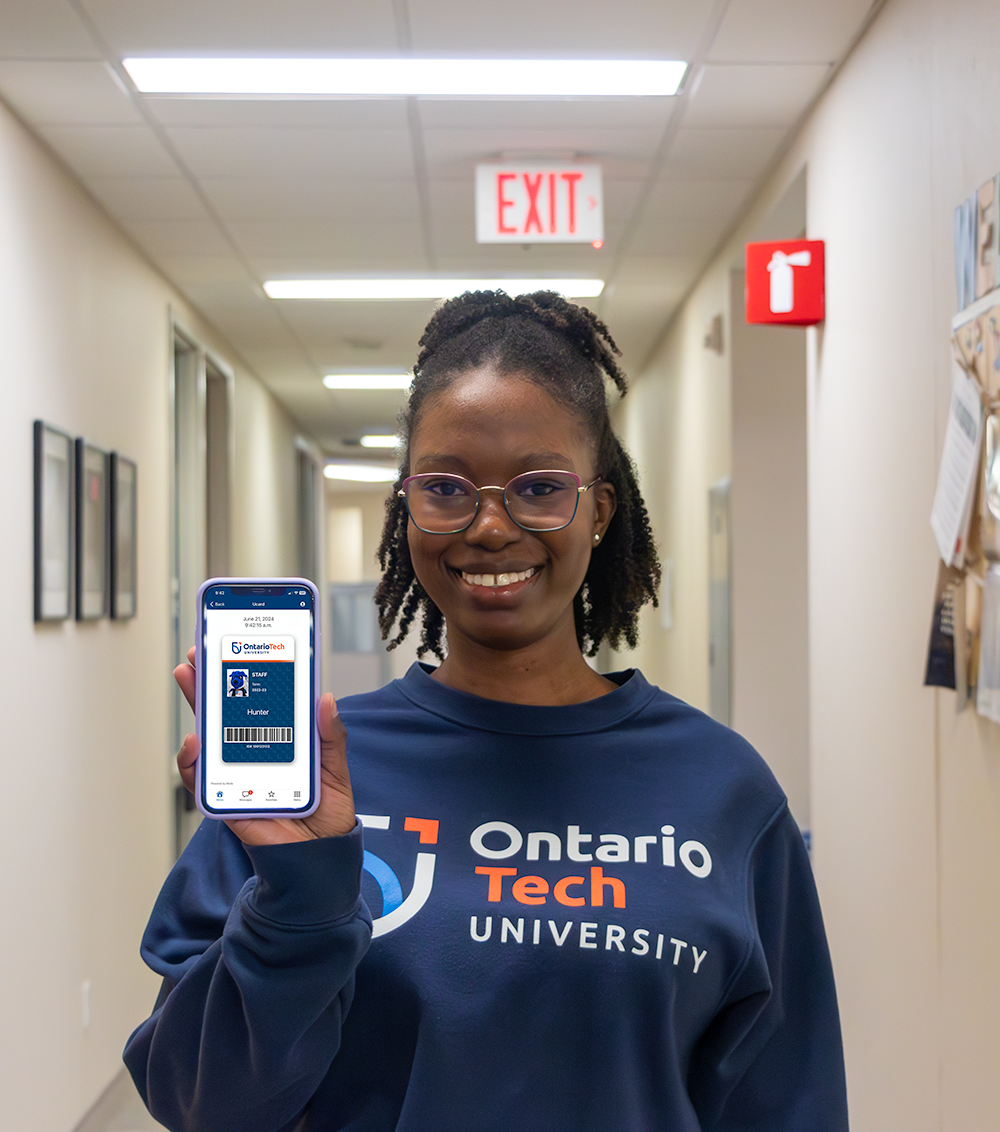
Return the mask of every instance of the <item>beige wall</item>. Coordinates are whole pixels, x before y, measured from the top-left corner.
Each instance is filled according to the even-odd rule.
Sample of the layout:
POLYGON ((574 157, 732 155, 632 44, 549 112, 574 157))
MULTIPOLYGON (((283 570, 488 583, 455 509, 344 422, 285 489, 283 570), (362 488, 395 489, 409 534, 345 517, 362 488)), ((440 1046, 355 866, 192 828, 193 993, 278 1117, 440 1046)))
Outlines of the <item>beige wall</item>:
MULTIPOLYGON (((0 432, 9 480, 0 500, 5 553, 0 558, 0 587, 7 596, 0 678, 3 695, 2 787, 5 803, 0 839, 3 867, 0 1011, 0 1125, 5 1128, 68 1132, 120 1068, 120 1051, 130 1030, 148 1013, 158 982, 138 960, 139 937, 169 861, 172 839, 170 723, 170 309, 178 313, 204 344, 234 363, 231 351, 147 265, 62 169, 0 105, 0 338, 4 345, 0 384, 0 432), (129 621, 35 625, 32 620, 32 421, 37 417, 138 462, 138 617, 129 621), (90 983, 90 1025, 82 1026, 81 995, 84 982, 90 983)), ((236 453, 237 471, 258 495, 237 501, 235 559, 240 568, 286 568, 286 546, 294 547, 291 426, 255 378, 236 368, 236 411, 252 450, 241 444, 236 453)))
POLYGON ((381 538, 385 514, 385 500, 391 484, 376 484, 356 490, 349 484, 336 481, 326 481, 325 503, 327 508, 329 544, 327 548, 328 582, 377 582, 381 575, 377 560, 377 551, 381 538), (334 513, 345 510, 352 512, 353 519, 341 533, 351 541, 349 546, 337 545, 333 542, 341 529, 334 513))
MULTIPOLYGON (((810 801, 816 866, 840 988, 854 1132, 993 1132, 1000 1107, 1000 980, 995 947, 1000 934, 1000 729, 967 713, 955 718, 953 694, 922 688, 936 556, 928 522, 948 400, 947 344, 955 301, 952 235, 953 207, 1000 168, 1000 81, 995 42, 982 31, 995 23, 995 6, 984 0, 889 0, 726 247, 699 282, 620 416, 645 472, 664 555, 675 559, 675 629, 650 628, 639 662, 667 687, 703 706, 707 697, 706 489, 713 477, 730 471, 729 450, 719 450, 731 372, 700 344, 708 319, 723 306, 722 282, 804 165, 808 181, 808 236, 827 241, 827 320, 805 335, 807 366, 810 801)), ((780 717, 785 686, 772 680, 770 709, 780 717)), ((735 585, 737 627, 751 598, 735 585)))
POLYGON ((732 726, 763 752, 784 787, 792 813, 803 830, 810 827, 807 512, 807 363, 805 333, 801 328, 748 326, 743 315, 745 272, 732 271, 728 319, 733 421, 731 486, 732 660, 732 726))
POLYGON ((648 607, 643 613, 639 646, 635 651, 611 657, 613 667, 637 666, 674 694, 707 710, 709 695, 708 666, 708 489, 730 473, 731 405, 727 358, 702 347, 712 317, 728 308, 728 274, 719 270, 706 279, 681 310, 649 370, 633 381, 633 387, 616 410, 616 422, 636 463, 663 559, 672 563, 672 628, 665 628, 662 613, 648 607))
POLYGON ((238 373, 235 388, 235 435, 233 509, 232 569, 235 576, 278 577, 299 575, 297 531, 297 469, 296 428, 268 390, 247 375, 238 373))

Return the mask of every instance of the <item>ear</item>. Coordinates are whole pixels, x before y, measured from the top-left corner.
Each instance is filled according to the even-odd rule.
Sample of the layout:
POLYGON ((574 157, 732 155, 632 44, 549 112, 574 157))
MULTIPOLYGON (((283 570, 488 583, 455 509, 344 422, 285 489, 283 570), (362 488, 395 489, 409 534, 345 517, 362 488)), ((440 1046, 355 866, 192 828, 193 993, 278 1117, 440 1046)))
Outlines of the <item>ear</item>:
POLYGON ((617 507, 617 498, 614 486, 609 481, 604 481, 594 486, 595 511, 593 531, 595 545, 602 540, 614 514, 617 507))

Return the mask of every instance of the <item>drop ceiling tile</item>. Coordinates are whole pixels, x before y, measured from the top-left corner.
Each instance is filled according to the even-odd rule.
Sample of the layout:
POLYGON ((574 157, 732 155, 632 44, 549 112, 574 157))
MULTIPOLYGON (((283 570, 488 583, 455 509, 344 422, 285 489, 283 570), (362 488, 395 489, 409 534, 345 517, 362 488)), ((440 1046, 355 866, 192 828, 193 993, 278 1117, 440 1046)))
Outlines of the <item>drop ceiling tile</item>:
POLYGON ((633 255, 624 260, 608 293, 608 298, 619 303, 625 295, 632 294, 639 296, 646 294, 673 293, 680 289, 686 289, 703 265, 703 261, 697 256, 649 256, 633 255))
POLYGON ((40 126, 37 132, 67 163, 79 177, 85 180, 109 177, 177 176, 179 170, 150 129, 143 126, 40 126))
POLYGON ((122 221, 139 220, 180 220, 209 219, 204 206, 189 182, 181 177, 150 178, 146 177, 93 178, 87 182, 87 187, 112 216, 122 221))
POLYGON ((279 4, 253 0, 174 0, 169 4, 138 3, 134 0, 85 0, 85 7, 106 40, 123 55, 168 55, 188 52, 205 55, 215 51, 227 56, 242 51, 252 54, 287 53, 301 55, 395 53, 397 45, 391 0, 367 0, 363 3, 346 4, 343 0, 318 4, 315 0, 284 0, 279 4))
POLYGON ((241 349, 241 359, 275 392, 288 375, 291 380, 321 382, 320 372, 310 360, 306 352, 290 333, 284 343, 275 341, 264 345, 249 345, 241 349))
POLYGON ((466 55, 500 58, 571 58, 576 57, 690 59, 713 17, 713 5, 685 0, 630 0, 627 5, 611 10, 605 0, 574 0, 574 4, 538 4, 536 0, 508 0, 500 10, 487 5, 466 5, 460 9, 436 0, 408 0, 409 19, 415 52, 423 54, 466 55))
POLYGON ((437 304, 431 301, 361 303, 280 301, 282 315, 321 367, 342 369, 366 366, 401 365, 403 369, 409 368, 416 358, 418 341, 437 304))
POLYGON ((189 168, 197 177, 222 177, 245 176, 261 179, 308 177, 409 178, 413 176, 413 159, 408 131, 391 129, 374 131, 360 130, 341 130, 257 128, 204 129, 175 127, 168 130, 168 135, 189 168))
POLYGON ((231 128, 236 127, 260 127, 283 128, 295 127, 375 129, 406 128, 408 122, 406 101, 402 99, 337 99, 304 101, 292 100, 239 100, 175 98, 152 96, 139 96, 154 119, 166 126, 175 126, 231 128))
POLYGON ((623 98, 611 100, 594 99, 538 100, 468 100, 420 99, 417 104, 419 119, 424 128, 433 129, 597 129, 641 128, 664 130, 678 104, 677 98, 623 98))
POLYGON ((787 133, 782 129, 749 128, 740 130, 686 128, 679 130, 669 149, 664 175, 669 179, 727 179, 743 181, 756 178, 765 170, 787 133))
MULTIPOLYGON (((314 377, 312 382, 296 391, 303 395, 315 398, 320 403, 327 414, 338 422, 337 431, 342 435, 350 435, 361 430, 375 432, 377 424, 383 427, 377 431, 394 432, 398 415, 405 405, 406 397, 405 391, 396 391, 384 395, 363 391, 329 391, 314 377)), ((336 369, 340 367, 322 367, 324 372, 329 368, 336 369)), ((401 364, 401 370, 410 368, 401 364)))
POLYGON ((841 58, 872 7, 872 0, 800 0, 792 5, 778 0, 731 0, 708 54, 711 61, 748 62, 832 62, 841 58))
POLYGON ((197 254, 189 255, 171 251, 158 257, 157 262, 161 269, 179 288, 187 293, 189 289, 197 287, 208 288, 214 287, 225 292, 231 287, 239 287, 250 293, 263 295, 262 287, 248 274, 247 268, 231 250, 228 254, 212 255, 197 254))
POLYGON ((179 255, 195 255, 218 256, 230 250, 230 245, 214 223, 208 220, 122 220, 123 226, 143 249, 155 260, 160 256, 179 255))
POLYGON ((591 130, 580 129, 521 129, 493 130, 437 129, 424 131, 424 143, 431 177, 437 179, 471 179, 475 164, 497 160, 501 154, 512 151, 548 155, 565 153, 578 155, 577 159, 601 163, 606 175, 627 178, 644 176, 661 140, 662 131, 654 129, 591 130))
POLYGON ((5 3, 2 17, 3 33, 0 43, 0 57, 11 59, 74 59, 100 59, 100 53, 86 30, 65 0, 35 0, 31 3, 5 3))
POLYGON ((187 294, 203 315, 246 356, 255 349, 283 349, 294 350, 300 364, 304 361, 301 349, 287 323, 266 297, 245 299, 235 294, 228 298, 193 288, 187 294))
POLYGON ((709 64, 704 67, 689 100, 685 123, 689 127, 791 126, 801 115, 816 95, 832 70, 831 64, 709 64))
POLYGON ((339 271, 338 263, 342 256, 365 257, 382 248, 383 253, 412 258, 421 254, 423 246, 419 228, 415 223, 386 218, 378 222, 359 223, 355 217, 346 215, 326 221, 242 221, 229 224, 228 229, 248 259, 257 260, 273 257, 326 257, 329 270, 339 271))
POLYGON ((0 90, 5 100, 31 125, 139 125, 142 121, 129 96, 118 84, 109 67, 100 62, 60 61, 0 61, 0 90))
POLYGON ((557 277, 606 278, 613 262, 604 249, 598 250, 587 245, 552 245, 537 243, 524 248, 519 245, 502 247, 490 252, 473 251, 464 255, 442 255, 437 258, 438 273, 459 278, 514 278, 557 277))
POLYGON ((660 217, 670 220, 715 220, 723 224, 728 224, 746 201, 754 187, 755 182, 748 180, 672 180, 663 178, 653 185, 645 202, 644 215, 648 217, 660 217))
POLYGON ((399 273, 423 276, 429 269, 426 257, 422 251, 372 245, 371 247, 363 247, 349 254, 342 248, 335 257, 327 253, 317 253, 314 248, 309 254, 293 255, 285 254, 249 257, 254 272, 260 279, 303 278, 333 276, 345 277, 390 275, 399 273))
POLYGON ((680 257, 692 256, 707 259, 725 232, 726 227, 715 220, 671 220, 649 216, 637 225, 630 238, 626 253, 680 257))
POLYGON ((399 179, 387 181, 375 180, 316 178, 274 178, 267 180, 244 178, 206 178, 200 184, 221 216, 227 221, 296 219, 322 221, 345 216, 368 222, 387 219, 416 221, 420 215, 415 182, 399 179))

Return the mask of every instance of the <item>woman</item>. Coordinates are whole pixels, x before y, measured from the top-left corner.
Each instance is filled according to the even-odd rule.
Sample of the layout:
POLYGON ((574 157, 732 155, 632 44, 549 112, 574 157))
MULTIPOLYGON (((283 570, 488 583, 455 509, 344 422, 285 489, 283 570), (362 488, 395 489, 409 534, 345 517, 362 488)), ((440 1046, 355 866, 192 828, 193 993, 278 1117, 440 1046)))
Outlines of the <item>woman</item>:
MULTIPOLYGON (((761 759, 733 733, 646 682, 636 670, 601 676, 584 659, 603 642, 635 644, 638 610, 655 595, 659 569, 634 471, 608 423, 604 378, 626 389, 607 330, 591 313, 547 292, 520 297, 483 291, 443 304, 424 335, 403 427, 405 450, 379 553, 385 576, 376 594, 383 632, 397 643, 419 617, 423 650, 439 658, 375 693, 321 704, 323 802, 310 819, 204 822, 167 880, 143 940, 143 956, 165 979, 155 1013, 131 1037, 125 1058, 154 1116, 176 1132, 332 1130, 619 1130, 822 1132, 846 1129, 843 1066, 833 980, 808 860, 782 794, 761 759)), ((192 786, 195 739, 189 735, 178 757, 185 783, 192 786)), ((191 699, 194 670, 182 665, 176 676, 191 699)))

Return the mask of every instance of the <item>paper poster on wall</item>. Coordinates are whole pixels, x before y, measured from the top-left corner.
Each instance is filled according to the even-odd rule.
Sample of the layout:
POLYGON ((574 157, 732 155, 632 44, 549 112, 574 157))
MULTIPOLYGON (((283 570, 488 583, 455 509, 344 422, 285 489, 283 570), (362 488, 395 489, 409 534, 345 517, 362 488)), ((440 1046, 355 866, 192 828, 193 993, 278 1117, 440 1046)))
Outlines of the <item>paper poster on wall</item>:
POLYGON ((964 561, 978 477, 983 429, 983 411, 979 383, 954 359, 952 393, 944 444, 931 517, 931 524, 942 560, 947 565, 961 566, 964 561))

